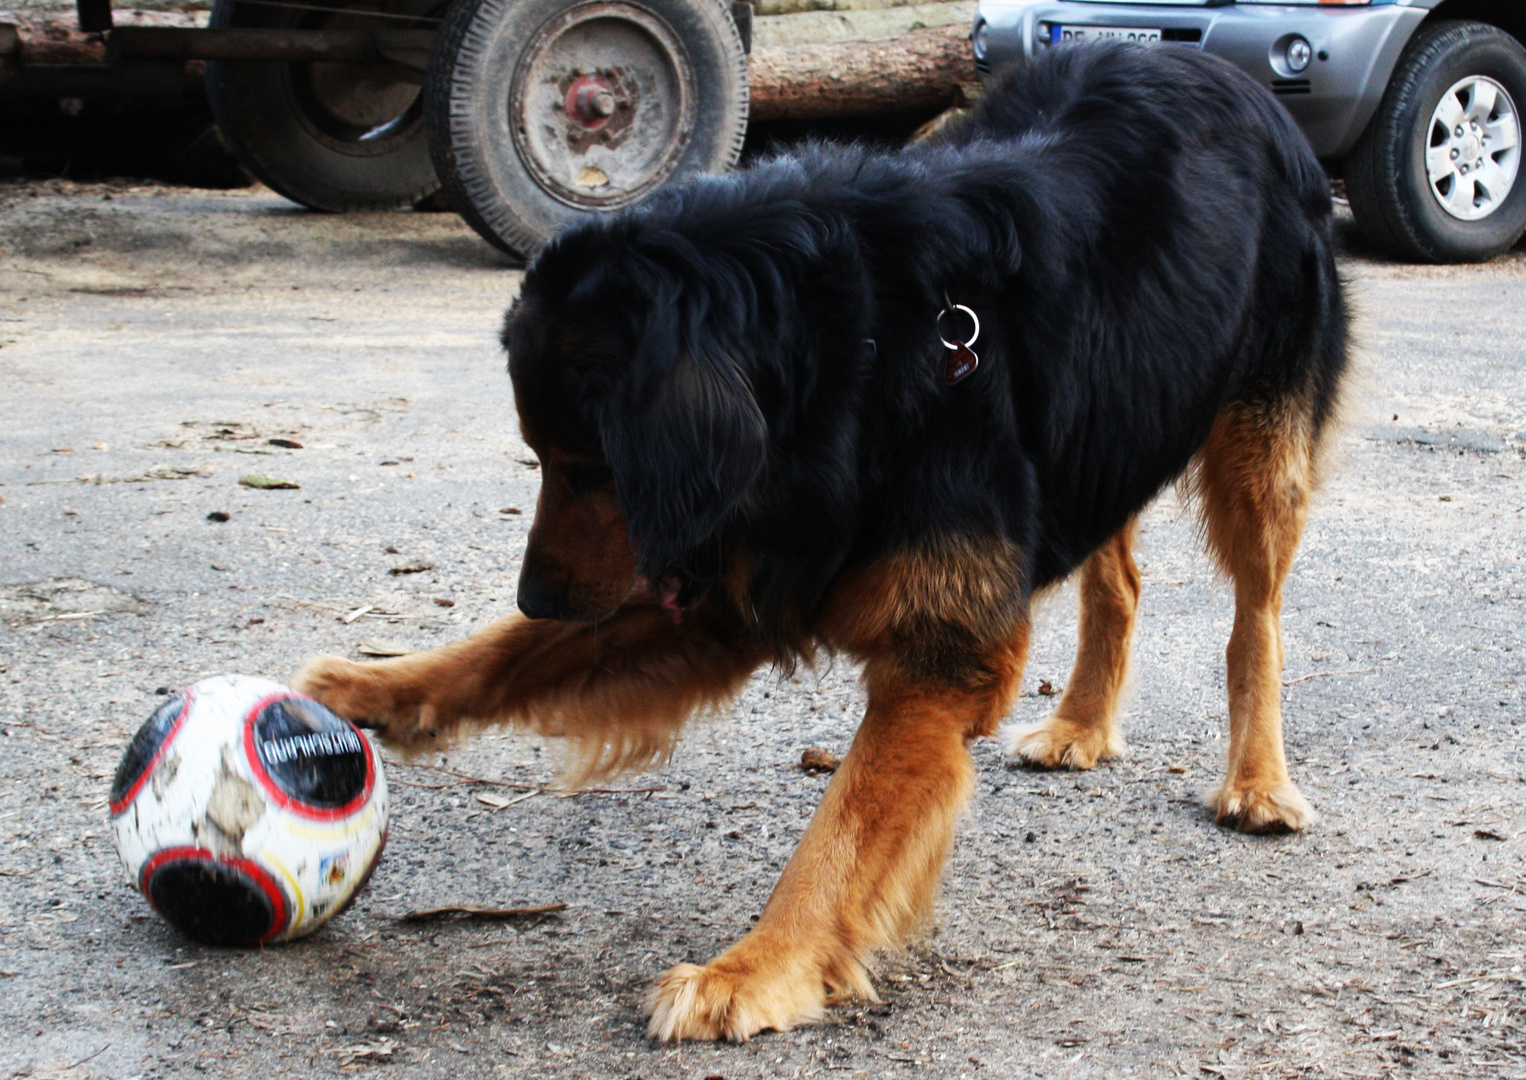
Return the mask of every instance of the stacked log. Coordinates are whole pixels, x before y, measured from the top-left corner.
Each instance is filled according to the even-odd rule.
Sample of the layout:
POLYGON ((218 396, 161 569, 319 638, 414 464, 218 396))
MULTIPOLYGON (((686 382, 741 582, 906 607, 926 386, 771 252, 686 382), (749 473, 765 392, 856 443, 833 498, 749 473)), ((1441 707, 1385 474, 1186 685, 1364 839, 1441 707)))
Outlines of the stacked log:
MULTIPOLYGON (((13 22, 16 37, 15 60, 28 65, 75 65, 104 64, 106 60, 105 35, 79 31, 77 17, 73 10, 47 9, 0 13, 0 22, 13 22)), ((134 27, 206 27, 211 12, 203 10, 154 10, 122 9, 114 12, 114 25, 134 27)))
MULTIPOLYGON (((849 118, 897 113, 932 112, 962 104, 976 82, 968 39, 976 0, 912 3, 907 0, 760 0, 753 24, 753 46, 750 58, 751 114, 757 120, 849 118)), ((105 61, 103 35, 81 33, 68 10, 28 11, 20 21, 18 59, 27 64, 97 64, 105 61)), ((207 12, 190 10, 136 10, 124 7, 114 14, 118 26, 205 26, 207 12)))
POLYGON ((753 23, 753 47, 750 59, 751 115, 758 120, 856 117, 890 113, 931 112, 963 104, 977 82, 968 40, 975 9, 974 0, 916 4, 900 0, 762 0, 753 23))

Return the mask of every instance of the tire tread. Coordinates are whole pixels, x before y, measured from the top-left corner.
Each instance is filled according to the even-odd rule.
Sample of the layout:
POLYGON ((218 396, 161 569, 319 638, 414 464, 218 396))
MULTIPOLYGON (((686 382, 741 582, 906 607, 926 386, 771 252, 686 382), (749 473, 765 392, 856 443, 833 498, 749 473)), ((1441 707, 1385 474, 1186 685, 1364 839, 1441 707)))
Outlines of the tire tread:
MULTIPOLYGON (((494 41, 484 28, 493 26, 512 0, 459 0, 450 7, 435 44, 425 95, 425 118, 435 170, 455 210, 480 236, 513 258, 530 260, 547 239, 517 217, 501 197, 487 171, 471 156, 459 152, 475 137, 463 83, 494 41)), ((740 92, 739 107, 726 132, 726 143, 713 167, 729 169, 739 160, 747 132, 747 58, 728 4, 706 0, 722 14, 716 24, 728 38, 725 51, 731 63, 730 75, 740 92)))
MULTIPOLYGON (((312 173, 293 160, 291 144, 262 129, 270 120, 272 101, 248 98, 239 90, 239 76, 253 65, 279 63, 268 61, 208 61, 205 66, 206 95, 219 131, 248 174, 278 194, 309 209, 327 212, 359 212, 392 210, 414 205, 440 190, 439 180, 431 175, 400 185, 394 177, 376 176, 367 191, 312 173)), ((210 26, 217 28, 232 26, 237 0, 215 0, 210 26)))

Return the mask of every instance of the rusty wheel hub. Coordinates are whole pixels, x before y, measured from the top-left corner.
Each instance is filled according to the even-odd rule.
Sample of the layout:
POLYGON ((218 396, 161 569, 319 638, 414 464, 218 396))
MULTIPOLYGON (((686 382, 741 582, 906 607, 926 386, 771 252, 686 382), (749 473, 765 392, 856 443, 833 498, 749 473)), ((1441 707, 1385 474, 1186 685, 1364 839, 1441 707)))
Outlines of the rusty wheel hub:
POLYGON ((524 49, 511 90, 509 119, 517 151, 538 185, 559 201, 578 208, 609 209, 635 201, 668 179, 677 167, 694 128, 695 76, 683 44, 664 22, 636 3, 594 1, 573 6, 544 24, 524 49))
POLYGON ((622 105, 628 110, 630 102, 620 102, 608 80, 601 75, 587 75, 577 78, 567 92, 565 103, 566 113, 590 131, 602 128, 622 105))

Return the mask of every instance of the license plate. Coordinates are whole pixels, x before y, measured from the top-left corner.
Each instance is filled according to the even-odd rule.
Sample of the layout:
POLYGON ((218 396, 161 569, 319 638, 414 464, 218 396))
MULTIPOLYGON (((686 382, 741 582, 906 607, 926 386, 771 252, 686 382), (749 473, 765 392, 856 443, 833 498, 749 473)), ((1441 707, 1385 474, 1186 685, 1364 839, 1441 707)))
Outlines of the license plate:
POLYGON ((1156 28, 1084 26, 1052 24, 1050 31, 1051 44, 1091 40, 1114 40, 1129 41, 1144 44, 1159 44, 1162 39, 1162 29, 1156 28))

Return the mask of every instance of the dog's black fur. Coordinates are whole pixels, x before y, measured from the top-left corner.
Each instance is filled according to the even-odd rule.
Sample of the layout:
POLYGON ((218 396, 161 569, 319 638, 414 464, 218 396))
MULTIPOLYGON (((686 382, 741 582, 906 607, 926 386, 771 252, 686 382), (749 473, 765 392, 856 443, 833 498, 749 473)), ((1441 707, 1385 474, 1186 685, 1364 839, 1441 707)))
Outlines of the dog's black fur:
POLYGON ((450 646, 370 665, 316 657, 293 684, 405 749, 476 726, 507 722, 573 741, 580 777, 638 767, 669 752, 687 716, 731 699, 758 666, 830 650, 864 664, 866 714, 801 842, 751 932, 704 966, 677 964, 654 987, 649 1030, 655 1038, 744 1038, 816 1019, 829 997, 872 997, 867 963, 924 925, 974 772, 967 745, 995 732, 1019 688, 1030 633, 1028 594, 1081 566, 1078 659, 1053 716, 1014 735, 1011 751, 1038 766, 1086 768, 1122 749, 1116 719, 1139 597, 1131 518, 1192 462, 1208 544, 1235 585, 1236 621, 1225 653, 1230 735, 1225 780, 1208 799, 1218 820, 1252 832, 1307 828, 1314 814, 1288 775, 1281 732, 1281 591, 1304 522, 1320 440, 1344 365, 1346 330, 1325 179, 1292 123, 1268 93, 1222 63, 1192 50, 1106 47, 1056 51, 1004 80, 949 142, 889 155, 818 147, 732 177, 696 180, 644 206, 565 233, 531 267, 504 330, 522 427, 544 470, 520 580, 521 610, 450 646), (949 386, 936 320, 949 301, 979 312, 978 371, 949 386))
POLYGON ((1346 357, 1345 313, 1331 242, 1328 182, 1301 135, 1270 94, 1224 63, 1194 50, 1098 46, 1049 51, 993 86, 975 116, 936 144, 888 154, 819 145, 730 176, 696 180, 629 211, 563 233, 532 265, 503 331, 520 413, 570 452, 607 461, 641 575, 650 581, 679 581, 685 606, 704 597, 735 551, 747 552, 751 582, 743 616, 786 657, 807 640, 828 588, 844 569, 947 533, 1003 536, 1024 558, 1022 593, 1061 579, 1185 469, 1225 407, 1299 401, 1316 434, 1328 418, 1346 357), (946 385, 936 319, 947 301, 970 306, 981 318, 978 371, 958 385, 946 385))

